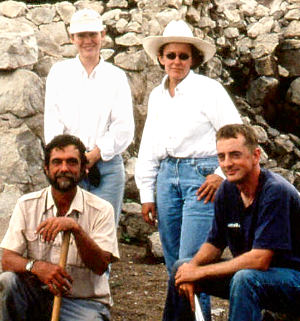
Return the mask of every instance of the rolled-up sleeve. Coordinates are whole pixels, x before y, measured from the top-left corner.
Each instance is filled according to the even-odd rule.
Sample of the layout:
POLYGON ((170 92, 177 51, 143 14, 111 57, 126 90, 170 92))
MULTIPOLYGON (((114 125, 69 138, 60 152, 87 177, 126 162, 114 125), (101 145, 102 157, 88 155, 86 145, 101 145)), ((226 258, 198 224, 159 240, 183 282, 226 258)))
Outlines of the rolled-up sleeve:
POLYGON ((22 208, 22 202, 18 201, 15 207, 9 223, 8 230, 7 230, 3 239, 0 245, 1 248, 10 250, 18 253, 21 255, 25 252, 26 248, 26 240, 24 235, 25 227, 26 226, 22 208))

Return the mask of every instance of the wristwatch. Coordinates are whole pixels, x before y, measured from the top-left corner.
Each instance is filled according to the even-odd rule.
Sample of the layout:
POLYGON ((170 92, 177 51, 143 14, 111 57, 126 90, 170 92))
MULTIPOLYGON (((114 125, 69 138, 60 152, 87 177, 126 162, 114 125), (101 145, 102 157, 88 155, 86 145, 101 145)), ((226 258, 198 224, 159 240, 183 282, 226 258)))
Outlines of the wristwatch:
POLYGON ((29 260, 26 265, 25 268, 27 272, 31 272, 31 271, 36 260, 34 258, 33 260, 29 260))

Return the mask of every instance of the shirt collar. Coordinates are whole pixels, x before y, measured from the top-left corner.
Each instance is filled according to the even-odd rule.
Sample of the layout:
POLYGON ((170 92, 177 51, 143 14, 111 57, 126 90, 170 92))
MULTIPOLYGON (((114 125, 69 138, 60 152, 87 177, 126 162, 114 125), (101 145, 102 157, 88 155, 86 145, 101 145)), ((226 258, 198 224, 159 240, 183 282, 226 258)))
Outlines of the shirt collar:
MULTIPOLYGON (((84 201, 83 193, 80 187, 77 186, 77 190, 75 196, 67 213, 66 212, 66 216, 72 214, 70 213, 76 212, 82 214, 83 214, 84 204, 83 205, 84 201)), ((55 212, 55 215, 57 212, 57 208, 54 201, 51 190, 51 186, 49 186, 47 190, 47 192, 45 202, 45 212, 51 209, 52 207, 55 212)))
MULTIPOLYGON (((190 70, 188 74, 176 87, 176 91, 178 91, 180 92, 184 90, 190 86, 190 82, 192 81, 192 78, 194 74, 194 71, 190 70)), ((168 75, 165 75, 162 81, 162 88, 164 91, 168 91, 168 75)))
POLYGON ((95 78, 96 74, 103 68, 104 60, 101 56, 99 63, 94 69, 90 75, 91 76, 88 76, 86 71, 79 58, 79 54, 77 54, 75 59, 77 63, 78 69, 82 76, 89 78, 95 78))

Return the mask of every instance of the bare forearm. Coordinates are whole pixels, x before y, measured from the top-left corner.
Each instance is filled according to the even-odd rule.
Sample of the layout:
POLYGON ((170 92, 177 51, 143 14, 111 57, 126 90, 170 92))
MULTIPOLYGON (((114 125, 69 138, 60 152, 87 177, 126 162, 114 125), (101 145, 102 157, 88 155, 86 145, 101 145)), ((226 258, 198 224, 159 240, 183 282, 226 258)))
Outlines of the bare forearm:
MULTIPOLYGON (((71 278, 65 271, 65 270, 56 264, 52 264, 51 262, 37 260, 32 267, 31 273, 37 276, 43 283, 47 284, 51 283, 52 278, 59 273, 65 278, 71 282, 71 278)), ((17 273, 27 273, 26 266, 30 259, 26 258, 22 256, 16 252, 9 250, 4 249, 2 257, 2 271, 9 271, 17 273)), ((68 283, 64 284, 68 287, 69 285, 68 283)))
POLYGON ((95 273, 100 275, 104 273, 107 269, 108 265, 111 261, 112 257, 111 253, 103 250, 97 245, 95 241, 91 239, 83 229, 78 225, 76 229, 72 231, 74 235, 77 248, 80 256, 85 265, 89 268, 95 273))
MULTIPOLYGON (((212 278, 214 279, 220 277, 228 276, 232 275, 238 271, 244 269, 250 269, 267 270, 270 264, 273 255, 273 251, 269 250, 262 250, 254 249, 239 256, 230 260, 222 262, 203 265, 195 264, 195 262, 185 263, 179 267, 175 277, 176 283, 175 281, 176 286, 180 285, 184 283, 189 282, 199 281, 212 278)), ((198 253, 198 263, 200 262, 201 248, 198 253)))
POLYGON ((254 249, 239 256, 230 260, 217 263, 210 264, 203 266, 199 267, 197 274, 197 279, 209 278, 226 276, 228 275, 232 275, 238 271, 243 269, 247 269, 268 270, 273 254, 272 250, 260 250, 254 249))
POLYGON ((199 266, 210 264, 218 261, 219 260, 222 253, 220 249, 216 248, 216 247, 209 243, 204 243, 200 248, 199 250, 193 258, 190 263, 194 264, 195 265, 201 265, 199 266))
POLYGON ((3 251, 2 260, 2 270, 5 271, 9 271, 18 273, 22 273, 26 272, 26 271, 25 267, 28 261, 28 259, 27 259, 15 252, 8 250, 4 249, 3 251))

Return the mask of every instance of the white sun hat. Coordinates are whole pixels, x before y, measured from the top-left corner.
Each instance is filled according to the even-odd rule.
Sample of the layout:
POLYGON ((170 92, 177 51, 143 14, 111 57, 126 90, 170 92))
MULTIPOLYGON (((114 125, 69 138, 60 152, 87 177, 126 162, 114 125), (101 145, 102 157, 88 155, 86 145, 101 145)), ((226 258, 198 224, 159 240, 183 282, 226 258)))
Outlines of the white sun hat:
POLYGON ((70 24, 69 32, 72 34, 83 32, 99 32, 104 30, 104 26, 102 20, 102 19, 99 13, 92 9, 85 8, 74 13, 71 19, 70 24))
POLYGON ((145 50, 150 57, 156 62, 159 53, 159 49, 165 44, 172 43, 186 43, 191 44, 202 53, 203 57, 203 62, 206 62, 214 56, 216 49, 214 45, 208 42, 195 37, 194 37, 192 32, 189 26, 182 20, 171 20, 165 28, 162 36, 150 36, 143 39, 142 43, 145 50))

